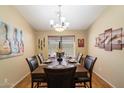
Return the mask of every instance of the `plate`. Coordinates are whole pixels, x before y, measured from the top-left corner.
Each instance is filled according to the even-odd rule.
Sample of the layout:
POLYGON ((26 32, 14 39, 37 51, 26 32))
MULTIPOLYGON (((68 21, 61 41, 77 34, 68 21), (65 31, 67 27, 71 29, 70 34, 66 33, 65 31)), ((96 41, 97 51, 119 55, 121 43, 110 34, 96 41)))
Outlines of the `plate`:
POLYGON ((76 63, 78 62, 74 59, 70 59, 69 62, 72 63, 76 63))
POLYGON ((48 59, 49 60, 44 61, 43 63, 49 64, 47 63, 52 63, 52 61, 48 59))

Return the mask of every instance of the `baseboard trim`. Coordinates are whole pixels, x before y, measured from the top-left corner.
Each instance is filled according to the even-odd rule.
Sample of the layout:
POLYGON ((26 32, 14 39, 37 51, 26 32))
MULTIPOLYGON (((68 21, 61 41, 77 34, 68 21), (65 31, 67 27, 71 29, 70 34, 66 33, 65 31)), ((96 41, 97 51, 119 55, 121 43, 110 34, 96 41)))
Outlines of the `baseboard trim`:
MULTIPOLYGON (((99 74, 96 72, 94 72, 97 76, 107 83, 113 88, 117 88, 109 82, 99 74)), ((14 84, 10 87, 13 88, 17 85, 25 78, 30 74, 30 72, 25 75, 19 80, 14 84)))
POLYGON ((112 88, 117 88, 109 82, 99 74, 97 72, 93 72, 104 81, 109 84, 112 88))
POLYGON ((25 75, 19 80, 14 84, 13 84, 11 88, 13 88, 17 85, 25 78, 30 74, 30 72, 25 75))

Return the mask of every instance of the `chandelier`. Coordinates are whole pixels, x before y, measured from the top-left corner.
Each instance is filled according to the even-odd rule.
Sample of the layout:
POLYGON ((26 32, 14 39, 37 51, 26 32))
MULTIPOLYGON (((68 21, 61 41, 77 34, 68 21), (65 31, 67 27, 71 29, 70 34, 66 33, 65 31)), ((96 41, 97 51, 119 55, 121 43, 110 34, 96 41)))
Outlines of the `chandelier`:
POLYGON ((58 21, 56 23, 54 20, 50 20, 50 24, 51 28, 52 28, 56 29, 54 30, 58 32, 63 32, 65 30, 69 27, 69 23, 67 21, 66 23, 66 18, 62 16, 61 9, 61 5, 58 5, 59 11, 57 11, 57 13, 58 21))

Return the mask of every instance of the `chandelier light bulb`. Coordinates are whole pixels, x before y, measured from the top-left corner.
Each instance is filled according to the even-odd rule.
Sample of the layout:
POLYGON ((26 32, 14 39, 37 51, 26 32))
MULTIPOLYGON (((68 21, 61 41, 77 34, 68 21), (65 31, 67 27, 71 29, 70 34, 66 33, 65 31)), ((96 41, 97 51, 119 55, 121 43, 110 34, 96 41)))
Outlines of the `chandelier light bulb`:
POLYGON ((69 22, 66 22, 65 24, 68 28, 69 26, 69 22))
POLYGON ((53 28, 57 28, 62 26, 58 24, 57 24, 53 26, 55 27, 53 28))
POLYGON ((54 21, 52 20, 50 20, 50 25, 53 25, 54 23, 54 21))
POLYGON ((64 29, 67 29, 67 26, 63 26, 64 29))
POLYGON ((61 17, 61 22, 65 22, 66 18, 65 17, 61 17))

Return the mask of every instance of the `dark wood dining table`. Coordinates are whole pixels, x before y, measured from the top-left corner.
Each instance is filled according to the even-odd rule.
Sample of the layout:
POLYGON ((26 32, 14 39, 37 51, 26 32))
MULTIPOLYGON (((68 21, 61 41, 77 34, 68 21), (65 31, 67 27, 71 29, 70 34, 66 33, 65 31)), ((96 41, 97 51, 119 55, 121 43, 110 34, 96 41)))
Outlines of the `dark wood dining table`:
POLYGON ((87 74, 88 70, 83 67, 83 64, 82 64, 75 62, 69 62, 69 60, 68 60, 64 58, 63 57, 63 61, 61 63, 56 60, 58 59, 50 59, 50 60, 45 62, 45 63, 42 64, 32 72, 32 75, 34 75, 38 76, 39 75, 44 77, 45 75, 44 68, 58 69, 68 68, 71 67, 76 66, 77 67, 76 70, 75 76, 78 77, 78 76, 82 76, 86 74, 87 74))

